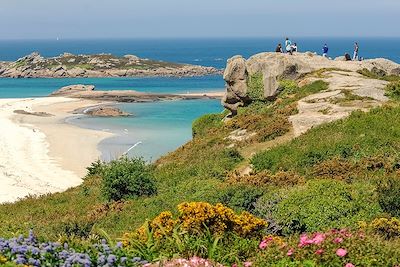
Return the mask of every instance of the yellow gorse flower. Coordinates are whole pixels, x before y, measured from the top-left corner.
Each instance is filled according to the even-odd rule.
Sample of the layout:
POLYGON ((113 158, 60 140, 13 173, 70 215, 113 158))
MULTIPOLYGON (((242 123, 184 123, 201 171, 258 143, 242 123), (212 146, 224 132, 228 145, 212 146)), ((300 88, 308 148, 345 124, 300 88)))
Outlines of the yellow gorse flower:
MULTIPOLYGON (((214 235, 222 235, 226 233, 231 232, 244 237, 249 236, 254 236, 259 235, 261 230, 267 226, 266 221, 256 217, 248 212, 244 212, 240 214, 236 214, 233 210, 221 204, 212 205, 205 202, 185 202, 178 205, 178 215, 175 221, 171 212, 167 211, 161 213, 148 224, 148 231, 152 232, 154 238, 161 239, 172 234, 175 228, 180 227, 180 230, 192 234, 202 234, 208 231, 214 235)), ((133 233, 127 233, 123 235, 124 245, 129 245, 129 239, 133 238, 137 240, 145 241, 147 236, 145 224, 133 233)))
POLYGON ((1 255, 0 256, 0 264, 3 264, 7 262, 7 258, 1 255))

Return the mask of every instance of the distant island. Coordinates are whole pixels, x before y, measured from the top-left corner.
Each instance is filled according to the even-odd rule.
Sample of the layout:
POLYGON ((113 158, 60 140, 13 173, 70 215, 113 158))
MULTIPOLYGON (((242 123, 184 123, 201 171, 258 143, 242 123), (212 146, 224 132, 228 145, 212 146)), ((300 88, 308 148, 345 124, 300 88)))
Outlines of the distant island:
POLYGON ((0 62, 0 77, 15 78, 66 78, 89 77, 189 77, 222 74, 222 70, 217 69, 213 67, 207 67, 195 65, 166 62, 140 58, 134 55, 127 55, 120 57, 109 54, 77 55, 66 53, 56 57, 46 58, 42 56, 39 53, 35 52, 31 54, 23 57, 14 62, 8 61, 4 61, 0 62))

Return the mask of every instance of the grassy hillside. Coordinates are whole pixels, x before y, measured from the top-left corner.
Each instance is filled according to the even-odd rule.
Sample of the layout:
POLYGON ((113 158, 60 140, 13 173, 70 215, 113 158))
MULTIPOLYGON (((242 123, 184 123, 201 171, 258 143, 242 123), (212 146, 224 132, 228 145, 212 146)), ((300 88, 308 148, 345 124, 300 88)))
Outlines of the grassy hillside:
MULTIPOLYGON (((240 153, 251 147, 262 147, 289 133, 292 129, 287 117, 297 112, 296 103, 300 98, 327 89, 327 84, 319 81, 300 88, 294 82, 282 81, 281 93, 276 101, 268 102, 257 101, 239 111, 238 117, 223 123, 224 114, 212 114, 201 117, 193 123, 193 140, 139 172, 133 179, 143 174, 154 182, 156 191, 144 195, 140 192, 112 201, 104 194, 106 177, 122 177, 138 169, 128 161, 115 166, 99 163, 92 164, 83 185, 65 192, 39 197, 30 197, 13 204, 0 205, 0 236, 9 237, 27 233, 31 228, 41 239, 66 240, 77 239, 92 242, 105 237, 115 240, 124 236, 128 250, 149 261, 166 258, 200 256, 226 264, 236 263, 240 265, 248 259, 258 266, 328 266, 343 266, 350 261, 357 266, 392 266, 400 261, 400 220, 400 178, 400 106, 396 99, 384 106, 367 112, 356 111, 348 118, 314 128, 298 138, 258 153, 250 159, 255 170, 248 175, 239 171, 250 160, 240 153), (319 258, 318 248, 330 253, 319 258), (339 256, 341 247, 346 248, 346 256, 339 256), (263 220, 265 225, 260 224, 253 215, 263 220), (310 234, 299 239, 299 235, 305 232, 310 234), (224 206, 211 206, 221 202, 224 206), (184 202, 200 202, 179 205, 184 202)), ((397 87, 392 83, 388 90, 395 95, 397 87)))

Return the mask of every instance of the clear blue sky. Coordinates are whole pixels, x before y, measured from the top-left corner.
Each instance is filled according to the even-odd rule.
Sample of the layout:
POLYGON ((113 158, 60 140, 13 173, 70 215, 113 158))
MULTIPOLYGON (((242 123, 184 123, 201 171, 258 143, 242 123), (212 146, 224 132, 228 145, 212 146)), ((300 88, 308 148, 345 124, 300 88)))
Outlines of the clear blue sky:
POLYGON ((400 37, 399 17, 400 11, 400 0, 245 0, 0 0, 0 39, 84 38, 190 37, 234 37, 295 36, 385 36, 400 37))

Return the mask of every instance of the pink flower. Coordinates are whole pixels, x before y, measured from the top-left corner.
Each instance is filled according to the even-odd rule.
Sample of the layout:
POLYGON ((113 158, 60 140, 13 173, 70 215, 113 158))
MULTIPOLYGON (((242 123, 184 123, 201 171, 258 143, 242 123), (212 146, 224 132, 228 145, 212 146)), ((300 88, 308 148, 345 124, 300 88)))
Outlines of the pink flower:
POLYGON ((266 240, 264 240, 259 244, 259 248, 261 249, 265 249, 266 248, 268 244, 266 240))
POLYGON ((236 263, 231 266, 233 267, 238 267, 238 265, 236 263))
POLYGON ((287 255, 288 256, 292 256, 294 252, 294 248, 293 250, 292 248, 288 250, 287 255))
POLYGON ((344 242, 343 241, 343 238, 339 237, 336 238, 332 241, 337 244, 340 243, 344 242))
POLYGON ((312 240, 312 243, 318 245, 322 243, 325 239, 325 235, 320 233, 317 233, 312 240))
POLYGON ((304 234, 300 236, 299 245, 297 246, 302 247, 303 247, 313 243, 313 240, 308 238, 309 237, 305 234, 304 234))
POLYGON ((252 266, 252 262, 244 262, 244 267, 251 267, 252 266))
POLYGON ((354 267, 356 266, 351 263, 348 263, 344 266, 347 267, 354 267))
POLYGON ((316 251, 315 252, 316 255, 320 255, 324 253, 324 250, 323 249, 319 249, 316 251))
POLYGON ((340 249, 337 249, 336 254, 337 255, 340 257, 343 257, 347 255, 347 250, 342 248, 338 248, 340 249))

